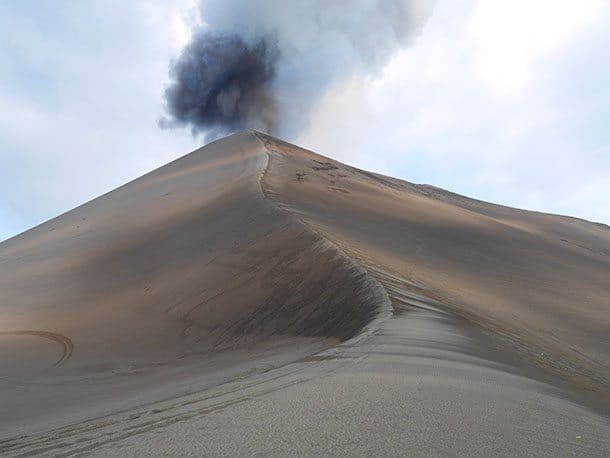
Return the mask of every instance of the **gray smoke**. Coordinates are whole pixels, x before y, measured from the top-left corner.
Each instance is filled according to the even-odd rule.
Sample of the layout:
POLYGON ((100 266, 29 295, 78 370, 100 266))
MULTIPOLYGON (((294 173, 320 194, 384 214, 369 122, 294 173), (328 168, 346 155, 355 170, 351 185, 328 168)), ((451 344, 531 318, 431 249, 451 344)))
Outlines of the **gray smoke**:
POLYGON ((170 86, 165 90, 166 116, 159 121, 161 127, 190 127, 194 133, 204 133, 208 139, 241 129, 252 128, 290 139, 307 127, 311 111, 330 86, 356 75, 376 75, 398 50, 409 45, 419 32, 432 11, 434 0, 208 0, 201 3, 202 25, 192 32, 192 40, 170 66, 170 86))

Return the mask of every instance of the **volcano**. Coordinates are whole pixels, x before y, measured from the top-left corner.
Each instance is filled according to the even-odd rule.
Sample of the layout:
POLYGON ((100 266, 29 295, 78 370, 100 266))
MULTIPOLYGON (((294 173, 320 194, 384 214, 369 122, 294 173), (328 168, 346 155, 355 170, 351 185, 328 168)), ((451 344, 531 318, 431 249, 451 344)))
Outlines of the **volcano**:
POLYGON ((471 199, 428 185, 420 185, 364 171, 255 131, 246 131, 218 140, 113 191, 0 244, 0 454, 21 456, 43 454, 155 455, 330 454, 370 455, 517 454, 609 456, 610 444, 610 227, 580 219, 521 210, 471 199))

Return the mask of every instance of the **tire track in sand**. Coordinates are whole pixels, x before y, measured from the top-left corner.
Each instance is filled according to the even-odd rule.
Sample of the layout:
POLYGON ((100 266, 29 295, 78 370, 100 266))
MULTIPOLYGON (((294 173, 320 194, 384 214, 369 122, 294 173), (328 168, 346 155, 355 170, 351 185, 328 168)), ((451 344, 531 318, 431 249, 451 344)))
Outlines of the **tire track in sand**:
POLYGON ((17 330, 15 331, 0 331, 0 336, 7 335, 15 335, 20 336, 20 335, 40 337, 59 344, 62 349, 62 354, 58 360, 53 365, 53 367, 58 367, 65 363, 71 356, 74 349, 74 345, 70 338, 61 334, 48 331, 32 330, 17 330))

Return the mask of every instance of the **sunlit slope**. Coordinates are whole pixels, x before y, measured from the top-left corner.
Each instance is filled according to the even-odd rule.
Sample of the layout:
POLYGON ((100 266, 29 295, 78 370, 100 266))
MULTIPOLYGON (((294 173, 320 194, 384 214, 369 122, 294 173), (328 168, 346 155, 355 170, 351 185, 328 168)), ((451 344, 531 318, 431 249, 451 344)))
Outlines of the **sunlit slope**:
POLYGON ((445 307, 512 338, 514 343, 542 364, 608 386, 610 354, 610 229, 606 226, 572 218, 525 211, 476 201, 425 185, 417 185, 359 170, 259 133, 271 154, 270 166, 263 187, 270 196, 364 265, 380 266, 419 285, 424 293, 441 300, 445 307))
POLYGON ((344 340, 354 335, 376 314, 381 291, 365 272, 339 253, 335 247, 265 198, 258 183, 267 166, 268 156, 260 140, 247 131, 209 145, 116 190, 14 238, 0 245, 0 339, 11 352, 26 355, 3 365, 0 371, 16 376, 55 366, 71 373, 105 373, 126 365, 168 364, 190 353, 242 347, 272 336, 313 336, 344 340))

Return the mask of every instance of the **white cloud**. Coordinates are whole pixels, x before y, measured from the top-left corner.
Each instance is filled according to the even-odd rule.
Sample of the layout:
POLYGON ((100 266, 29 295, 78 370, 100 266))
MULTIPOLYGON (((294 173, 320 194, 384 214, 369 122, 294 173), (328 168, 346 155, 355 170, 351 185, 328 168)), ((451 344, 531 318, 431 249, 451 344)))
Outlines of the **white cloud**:
POLYGON ((162 94, 167 78, 168 63, 181 45, 176 23, 198 15, 189 13, 193 0, 169 3, 160 0, 129 2, 119 9, 110 2, 91 5, 70 2, 65 8, 53 1, 50 5, 42 2, 34 10, 18 3, 0 5, 0 50, 4 55, 0 72, 0 197, 0 240, 59 214, 194 149, 200 142, 183 131, 160 131, 155 123, 162 110, 162 94))
MULTIPOLYGON (((426 182, 481 199, 550 212, 564 213, 610 223, 610 130, 606 127, 610 114, 610 4, 599 1, 455 1, 440 3, 415 45, 397 54, 376 79, 356 77, 328 92, 319 105, 308 130, 296 141, 337 159, 416 182, 426 182)), ((195 148, 200 143, 183 130, 160 131, 157 126, 169 61, 188 39, 193 21, 198 21, 197 0, 127 2, 123 10, 104 2, 92 6, 68 1, 65 8, 41 2, 35 10, 22 9, 19 2, 0 4, 0 105, 0 240, 71 208, 195 148)))
POLYGON ((606 203, 610 170, 610 134, 605 126, 610 104, 610 58, 607 44, 610 40, 610 16, 602 13, 606 6, 598 2, 482 2, 439 2, 432 17, 414 46, 397 54, 380 77, 373 81, 354 80, 344 87, 333 88, 320 104, 308 130, 299 140, 311 148, 351 163, 416 182, 425 182, 478 198, 515 206, 556 213, 568 214, 610 223, 610 208, 606 203))
POLYGON ((174 53, 181 51, 191 38, 191 32, 194 27, 201 22, 199 7, 199 0, 183 0, 179 2, 162 2, 158 3, 154 2, 146 2, 141 4, 141 9, 145 19, 151 29, 159 29, 167 31, 174 53))
POLYGON ((468 24, 469 30, 477 42, 478 51, 477 65, 480 76, 484 82, 499 91, 523 88, 528 82, 536 59, 559 48, 583 27, 599 16, 603 6, 602 0, 585 0, 577 2, 570 0, 482 0, 477 5, 468 24))

